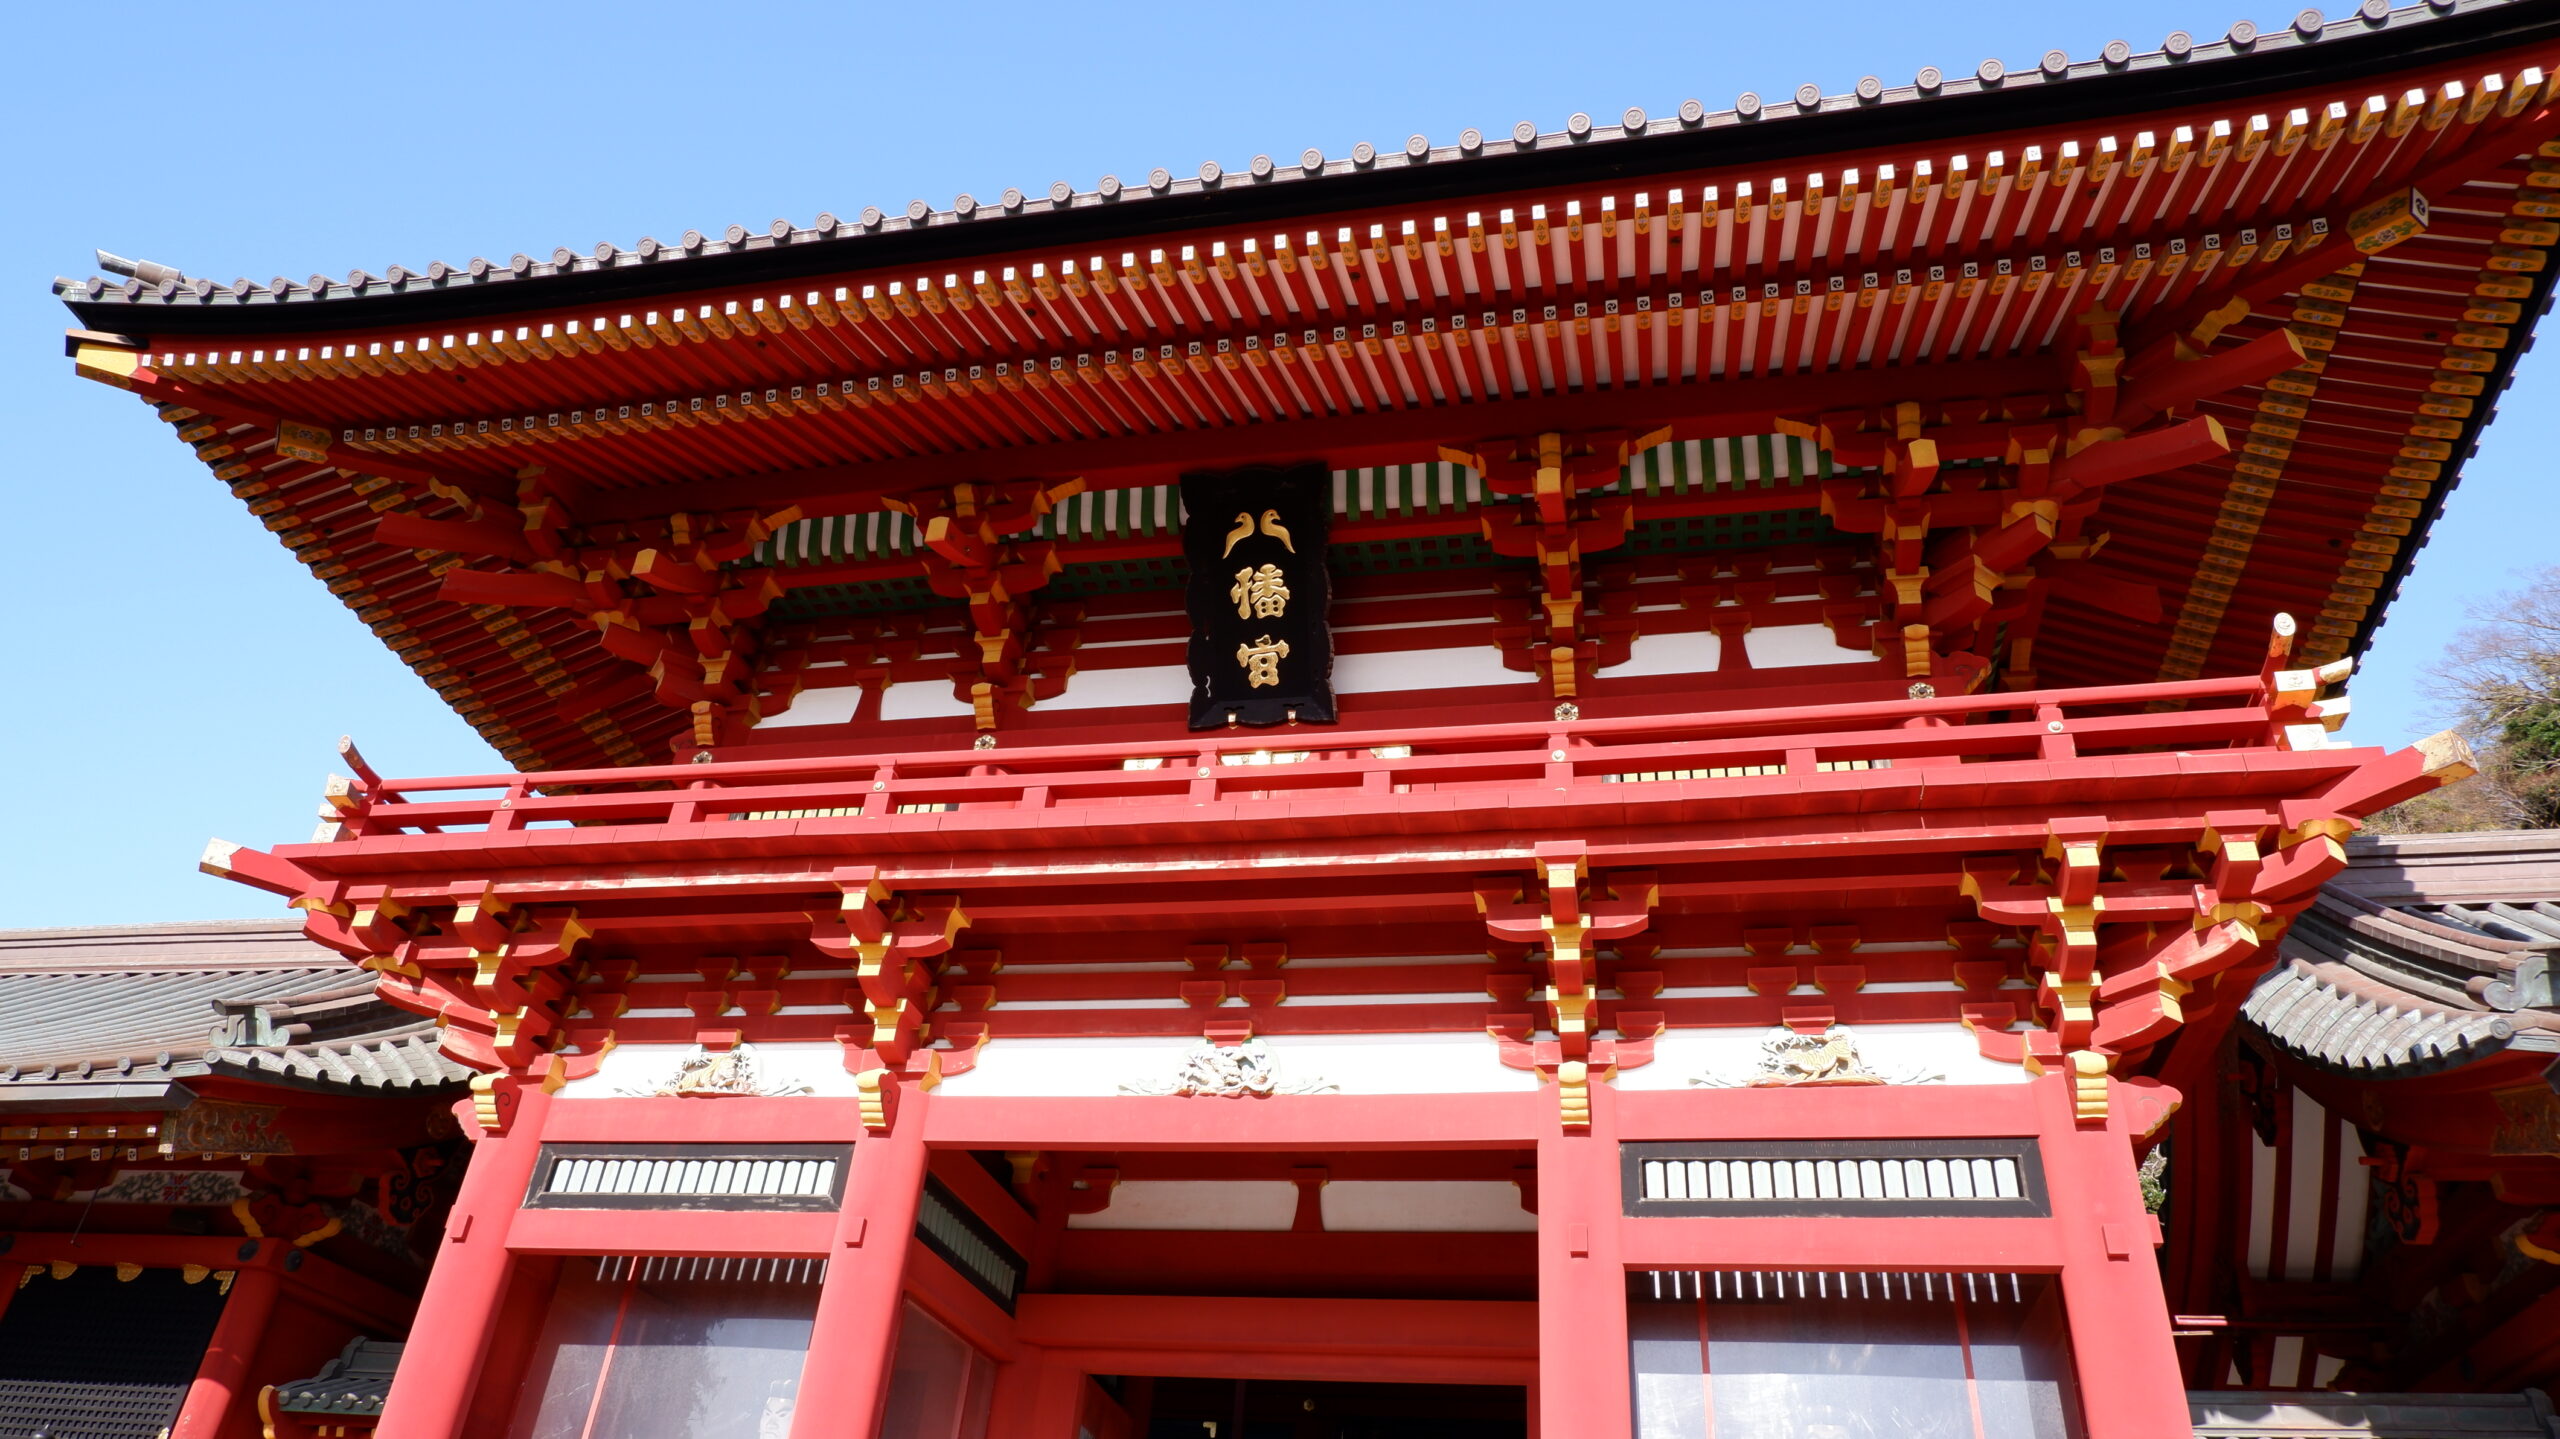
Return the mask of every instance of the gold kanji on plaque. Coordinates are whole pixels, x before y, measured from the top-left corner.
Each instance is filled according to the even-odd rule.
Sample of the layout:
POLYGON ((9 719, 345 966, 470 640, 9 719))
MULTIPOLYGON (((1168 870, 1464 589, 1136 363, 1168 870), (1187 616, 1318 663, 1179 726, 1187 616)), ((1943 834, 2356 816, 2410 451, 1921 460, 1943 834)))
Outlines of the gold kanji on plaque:
POLYGON ((1285 615, 1287 603, 1292 596, 1283 573, 1277 565, 1263 564, 1258 570, 1250 567, 1238 569, 1229 598, 1236 603, 1239 618, 1279 618, 1285 615))
POLYGON ((1250 644, 1240 645, 1236 652, 1237 661, 1246 669, 1249 687, 1275 686, 1279 683, 1278 662, 1291 652, 1287 641, 1275 641, 1263 634, 1250 644))

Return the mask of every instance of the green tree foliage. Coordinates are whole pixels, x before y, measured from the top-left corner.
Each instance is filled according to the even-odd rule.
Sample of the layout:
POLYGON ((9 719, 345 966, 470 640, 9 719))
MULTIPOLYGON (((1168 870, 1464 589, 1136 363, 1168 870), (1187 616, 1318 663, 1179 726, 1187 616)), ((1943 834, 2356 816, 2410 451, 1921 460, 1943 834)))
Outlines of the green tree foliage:
POLYGON ((2472 610, 2473 623, 2460 632, 2428 673, 2429 691, 2445 716, 2472 744, 2481 772, 2471 780, 2421 796, 2374 817, 2371 827, 2386 834, 2560 828, 2560 564, 2537 571, 2529 584, 2472 610))

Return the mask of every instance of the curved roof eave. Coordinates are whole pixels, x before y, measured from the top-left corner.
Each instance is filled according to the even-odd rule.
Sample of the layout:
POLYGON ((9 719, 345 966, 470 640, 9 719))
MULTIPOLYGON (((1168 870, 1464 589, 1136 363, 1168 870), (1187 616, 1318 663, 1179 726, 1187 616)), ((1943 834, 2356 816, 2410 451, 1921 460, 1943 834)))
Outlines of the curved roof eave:
POLYGON ((2074 61, 2053 50, 2039 67, 2014 74, 1987 60, 1971 75, 1892 88, 1867 79, 1849 94, 1823 95, 1809 85, 1774 103, 1749 94, 1719 113, 1687 101, 1676 118, 1652 119, 1635 110, 1608 124, 1580 116, 1569 130, 1330 158, 1309 151, 1315 165, 1256 162, 1249 172, 1228 175, 1211 165, 1180 179, 1159 168, 1142 184, 1076 191, 1062 182, 1035 198, 1010 189, 996 203, 910 204, 902 215, 867 208, 858 219, 800 227, 779 220, 760 232, 734 224, 719 238, 687 232, 694 244, 557 248, 548 262, 520 254, 510 265, 475 261, 308 286, 219 285, 209 280, 57 281, 56 290, 84 326, 103 331, 147 327, 153 334, 319 332, 397 322, 464 319, 540 305, 599 302, 925 261, 940 264, 1014 250, 1592 181, 1622 179, 1852 149, 1889 137, 1901 143, 2182 105, 2433 64, 2560 35, 2560 8, 2524 0, 2443 0, 2391 10, 2377 0, 2339 20, 2259 34, 2244 22, 2223 38, 2138 54, 2114 44, 2099 59, 2074 61))

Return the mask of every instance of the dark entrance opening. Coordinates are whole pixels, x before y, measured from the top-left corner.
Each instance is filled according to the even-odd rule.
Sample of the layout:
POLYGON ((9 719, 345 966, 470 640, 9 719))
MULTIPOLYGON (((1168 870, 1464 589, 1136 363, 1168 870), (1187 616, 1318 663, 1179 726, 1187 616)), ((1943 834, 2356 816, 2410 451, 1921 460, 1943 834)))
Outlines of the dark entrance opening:
POLYGON ((1167 1378, 1127 1381, 1123 1401, 1146 1417, 1141 1432, 1147 1439, 1405 1439, 1525 1439, 1528 1427, 1527 1390, 1517 1386, 1167 1378))
POLYGON ((190 1285, 176 1269, 147 1269, 124 1280, 112 1265, 84 1265, 56 1279, 10 1264, 7 1278, 21 1285, 0 1324, 0 1436, 50 1435, 62 1439, 153 1439, 173 1423, 224 1307, 227 1284, 205 1275, 190 1285))

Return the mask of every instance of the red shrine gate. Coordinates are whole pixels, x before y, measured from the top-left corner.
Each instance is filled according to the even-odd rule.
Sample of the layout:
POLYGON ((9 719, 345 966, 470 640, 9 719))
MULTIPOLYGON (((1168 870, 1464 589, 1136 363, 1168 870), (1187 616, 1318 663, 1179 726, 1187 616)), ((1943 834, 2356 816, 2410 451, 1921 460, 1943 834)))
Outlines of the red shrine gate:
POLYGON ((2216 1084, 2216 1047, 2363 816, 2468 772, 2460 746, 2336 748, 2340 685, 2548 291, 2560 22, 2533 7, 2462 3, 2043 65, 1730 111, 1279 165, 819 224, 317 284, 219 287, 152 266, 71 289, 82 372, 144 395, 271 529, 519 768, 503 776, 333 779, 311 844, 209 850, 206 868, 276 892, 473 1068, 473 1157, 381 1420, 384 1436, 1295 1434, 2163 1436, 2189 1425, 2136 1159, 2184 1098, 2216 1084))

